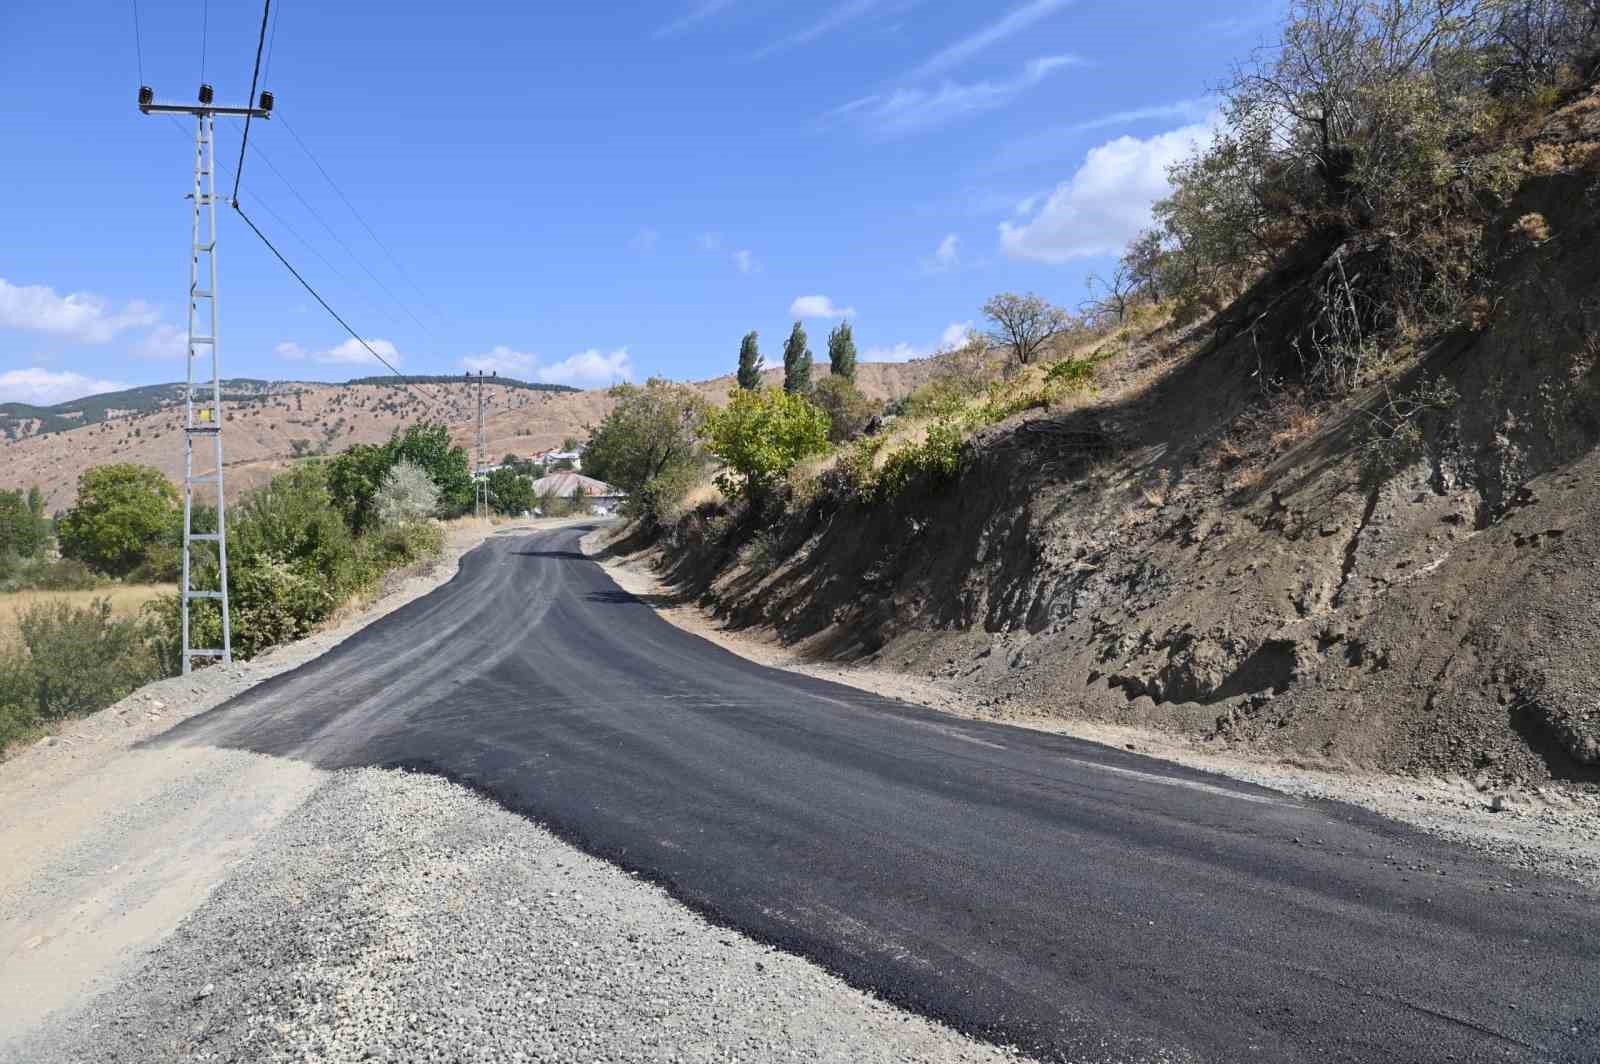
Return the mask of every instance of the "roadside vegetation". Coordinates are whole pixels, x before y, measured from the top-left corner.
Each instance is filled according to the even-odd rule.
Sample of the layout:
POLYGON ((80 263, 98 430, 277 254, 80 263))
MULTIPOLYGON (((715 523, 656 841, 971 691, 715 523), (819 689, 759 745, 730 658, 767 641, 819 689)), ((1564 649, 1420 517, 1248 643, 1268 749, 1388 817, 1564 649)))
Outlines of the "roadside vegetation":
MULTIPOLYGON (((57 722, 104 708, 148 681, 181 671, 181 603, 173 585, 180 577, 182 510, 178 490, 153 468, 123 464, 90 468, 81 476, 76 502, 50 527, 37 494, 0 493, 0 587, 0 599, 0 748, 42 733, 57 722)), ((444 425, 414 424, 382 446, 360 445, 330 459, 307 459, 232 503, 228 510, 230 628, 234 654, 242 660, 309 633, 357 597, 377 589, 386 574, 437 555, 444 541, 440 519, 455 517, 471 508, 472 488, 465 451, 450 444, 444 425)), ((220 646, 221 610, 211 601, 191 606, 191 644, 220 646)), ((196 546, 192 587, 217 587, 216 555, 203 544, 196 546)), ((215 529, 215 510, 201 506, 192 515, 194 529, 215 529)))
MULTIPOLYGON (((1564 168, 1600 173, 1600 143, 1530 146, 1529 138, 1555 109, 1585 91, 1600 70, 1600 0, 1295 0, 1277 42, 1243 62, 1222 89, 1214 140, 1170 170, 1172 193, 1153 210, 1154 225, 1133 240, 1108 275, 1091 275, 1085 298, 1070 310, 1036 294, 999 293, 981 308, 988 328, 935 355, 936 377, 899 402, 874 404, 854 385, 855 349, 848 322, 828 336, 829 374, 816 380, 805 328, 797 321, 783 345, 783 389, 762 389, 759 337, 750 332, 740 341, 736 390, 723 411, 683 406, 675 419, 640 420, 637 405, 672 388, 663 381, 618 393, 624 400, 598 429, 591 448, 602 474, 630 491, 629 513, 649 527, 673 523, 692 507, 710 504, 729 510, 723 528, 817 502, 877 506, 912 491, 936 491, 958 477, 969 441, 987 427, 1032 411, 1048 413, 1080 405, 1100 387, 1100 366, 1155 330, 1255 328, 1275 311, 1293 319, 1291 334, 1255 374, 1263 405, 1304 432, 1327 404, 1397 378, 1444 336, 1483 328, 1494 315, 1490 247, 1503 236, 1494 229, 1524 178, 1564 168), (605 456, 647 440, 672 461, 617 467, 605 456), (1310 290, 1308 305, 1284 306, 1283 272, 1294 272, 1296 298, 1310 290), (1247 305, 1254 321, 1228 320, 1247 305)), ((1447 387, 1434 385, 1392 396, 1373 414, 1362 477, 1381 480, 1422 446, 1419 418, 1447 416, 1461 398, 1447 387)), ((1542 216, 1526 215, 1511 235, 1534 242, 1552 239, 1542 216)))

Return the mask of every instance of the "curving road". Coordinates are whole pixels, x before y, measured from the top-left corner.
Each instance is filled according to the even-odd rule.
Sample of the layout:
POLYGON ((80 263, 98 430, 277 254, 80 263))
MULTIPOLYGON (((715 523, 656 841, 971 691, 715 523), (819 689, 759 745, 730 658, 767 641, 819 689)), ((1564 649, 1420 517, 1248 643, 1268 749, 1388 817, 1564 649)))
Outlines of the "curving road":
POLYGON ((299 758, 322 767, 408 765, 443 774, 547 825, 584 848, 654 881, 712 919, 807 957, 901 1005, 1048 1058, 1087 1061, 1600 1061, 1600 911, 1591 895, 1503 867, 1357 809, 1303 800, 1069 738, 964 720, 748 662, 664 622, 577 550, 582 527, 496 538, 466 557, 455 580, 364 630, 318 660, 268 682, 167 734, 162 743, 203 743, 299 758))

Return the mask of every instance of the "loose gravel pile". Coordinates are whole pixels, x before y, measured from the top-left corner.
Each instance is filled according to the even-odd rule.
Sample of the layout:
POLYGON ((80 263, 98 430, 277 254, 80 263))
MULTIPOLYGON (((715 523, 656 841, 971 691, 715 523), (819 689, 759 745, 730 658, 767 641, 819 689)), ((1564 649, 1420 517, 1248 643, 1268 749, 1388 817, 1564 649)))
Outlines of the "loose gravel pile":
POLYGON ((336 773, 306 804, 279 824, 210 899, 122 981, 79 1013, 57 1017, 16 1049, 18 1062, 203 1061, 999 1061, 1018 1057, 886 1005, 801 960, 711 926, 655 888, 575 849, 535 825, 441 779, 391 770, 364 769, 336 773))

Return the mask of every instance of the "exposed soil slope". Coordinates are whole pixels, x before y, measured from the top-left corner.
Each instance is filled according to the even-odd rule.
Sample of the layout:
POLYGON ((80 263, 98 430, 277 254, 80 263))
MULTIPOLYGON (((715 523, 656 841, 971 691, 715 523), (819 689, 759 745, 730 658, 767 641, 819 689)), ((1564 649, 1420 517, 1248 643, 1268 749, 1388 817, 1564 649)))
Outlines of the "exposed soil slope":
MULTIPOLYGON (((1102 371, 1102 399, 1067 413, 1030 412, 979 433, 954 485, 912 491, 873 509, 821 497, 767 529, 753 516, 694 513, 665 537, 667 573, 735 624, 766 626, 814 658, 865 660, 943 679, 999 718, 1047 713, 1164 728, 1340 763, 1417 773, 1480 773, 1498 779, 1600 781, 1600 499, 1600 393, 1595 366, 1600 353, 1600 182, 1590 164, 1528 178, 1491 253, 1498 300, 1480 329, 1463 328, 1414 359, 1395 363, 1350 399, 1307 409, 1262 385, 1296 378, 1299 358, 1290 342, 1333 255, 1359 256, 1359 243, 1308 249, 1199 330, 1149 332, 1102 371), (1391 467, 1371 474, 1375 415, 1444 383, 1460 400, 1417 415, 1415 448, 1390 447, 1391 467), (1535 240, 1517 220, 1537 211, 1548 232, 1535 240)), ((1600 140, 1600 110, 1593 96, 1556 115, 1540 140, 1582 144, 1600 140)))

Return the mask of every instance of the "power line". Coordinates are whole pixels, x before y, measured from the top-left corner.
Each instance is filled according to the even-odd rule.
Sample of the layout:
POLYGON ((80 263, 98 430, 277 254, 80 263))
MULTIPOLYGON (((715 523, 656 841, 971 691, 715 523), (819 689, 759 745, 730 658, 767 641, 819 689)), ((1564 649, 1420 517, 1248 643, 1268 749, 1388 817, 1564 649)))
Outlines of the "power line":
POLYGON ((281 1, 280 8, 273 13, 271 33, 268 41, 266 63, 262 73, 263 84, 269 80, 271 64, 274 53, 276 30, 281 13, 281 1))
POLYGON ((443 413, 431 399, 411 385, 402 372, 380 354, 345 321, 294 267, 235 201, 232 206, 249 227, 307 292, 365 349, 399 378, 402 384, 438 413, 443 413))
POLYGON ((422 299, 424 304, 441 320, 445 317, 425 293, 361 214, 299 135, 279 111, 277 116, 284 127, 377 246, 381 249, 389 261, 406 280, 422 299))
POLYGON ((330 236, 386 295, 421 328, 437 341, 432 330, 411 311, 365 264, 319 213, 278 169, 258 146, 252 144, 251 149, 288 189, 330 236))
POLYGON ((209 5, 209 0, 204 0, 203 11, 202 46, 200 68, 200 82, 205 83, 205 73, 208 37, 209 5))
POLYGON ((138 5, 138 0, 132 0, 136 53, 139 75, 140 86, 144 85, 144 76, 142 66, 142 49, 138 5))
POLYGON ((235 172, 235 183, 231 200, 233 207, 238 210, 238 193, 243 171, 245 152, 251 120, 256 101, 258 79, 261 69, 262 53, 267 31, 271 0, 264 0, 263 13, 250 91, 246 104, 251 110, 247 111, 241 141, 240 156, 235 172))

